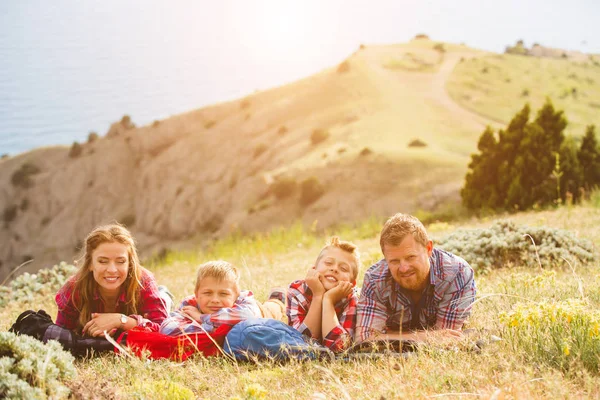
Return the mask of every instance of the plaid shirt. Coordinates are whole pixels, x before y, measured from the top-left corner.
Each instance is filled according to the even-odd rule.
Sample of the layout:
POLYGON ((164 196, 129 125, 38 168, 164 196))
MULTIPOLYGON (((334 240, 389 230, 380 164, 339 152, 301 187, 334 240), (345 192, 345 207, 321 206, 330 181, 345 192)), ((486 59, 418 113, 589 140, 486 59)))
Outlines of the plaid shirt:
MULTIPOLYGON (((343 299, 334 306, 336 314, 338 318, 339 324, 326 335, 320 343, 326 347, 334 351, 342 351, 351 343, 354 333, 358 297, 355 290, 347 298, 343 299)), ((286 312, 288 319, 288 324, 307 337, 312 338, 311 330, 303 323, 308 313, 313 297, 312 292, 304 280, 298 280, 291 283, 287 292, 287 303, 286 312)))
MULTIPOLYGON (((476 290, 473 271, 467 262, 461 258, 442 250, 434 248, 430 259, 430 283, 425 290, 421 302, 422 306, 419 319, 420 328, 455 329, 460 329, 470 313, 472 304, 475 298, 476 290)), ((408 331, 412 319, 415 306, 392 277, 385 258, 369 268, 365 275, 363 286, 358 306, 356 332, 355 340, 359 342, 363 341, 373 334, 399 332, 401 324, 403 331, 408 331)))
POLYGON ((183 299, 177 310, 171 313, 169 317, 164 321, 160 327, 160 333, 172 336, 176 336, 186 334, 212 332, 220 326, 225 324, 232 326, 246 319, 256 317, 262 317, 260 309, 251 291, 242 291, 231 308, 223 308, 216 312, 211 314, 202 314, 201 321, 196 321, 180 312, 184 306, 191 306, 195 307, 200 311, 195 295, 191 295, 183 299))
MULTIPOLYGON (((143 268, 142 271, 141 282, 140 297, 137 307, 139 315, 128 315, 137 321, 137 325, 148 329, 152 331, 158 331, 160 325, 168 315, 164 302, 161 298, 153 275, 147 270, 143 268)), ((75 275, 68 280, 58 292, 55 298, 58 309, 56 324, 67 329, 73 330, 82 328, 79 323, 80 312, 74 304, 74 299, 78 298, 78 293, 74 293, 74 286, 76 279, 75 275)), ((105 313, 105 305, 96 286, 93 295, 92 313, 105 313)), ((115 312, 120 313, 125 313, 127 300, 125 293, 122 291, 117 300, 115 312)))

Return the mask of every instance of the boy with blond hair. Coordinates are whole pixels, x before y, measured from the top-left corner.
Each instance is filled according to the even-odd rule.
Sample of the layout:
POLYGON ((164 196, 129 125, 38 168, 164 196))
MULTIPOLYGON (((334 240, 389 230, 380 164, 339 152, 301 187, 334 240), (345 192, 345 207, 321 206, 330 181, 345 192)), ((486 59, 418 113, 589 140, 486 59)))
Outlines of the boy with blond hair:
POLYGON ((292 282, 288 287, 286 312, 288 319, 288 324, 306 336, 316 341, 334 351, 341 351, 347 348, 351 342, 354 334, 358 298, 355 290, 356 280, 360 265, 360 258, 357 246, 350 242, 342 241, 335 235, 326 244, 320 252, 314 265, 308 271, 305 279, 292 282))
POLYGON ((212 332, 222 325, 234 325, 246 319, 254 317, 261 317, 261 311, 251 291, 240 291, 239 286, 240 273, 230 262, 220 261, 210 261, 201 265, 198 270, 194 294, 184 298, 178 308, 160 325, 160 333, 172 336, 195 333, 212 332))

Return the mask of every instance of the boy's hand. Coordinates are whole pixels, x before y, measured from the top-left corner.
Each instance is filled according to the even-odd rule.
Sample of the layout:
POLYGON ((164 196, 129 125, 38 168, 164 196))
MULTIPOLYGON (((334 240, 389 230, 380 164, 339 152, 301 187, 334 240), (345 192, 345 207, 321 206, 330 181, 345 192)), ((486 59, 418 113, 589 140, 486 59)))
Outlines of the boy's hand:
POLYGON ((313 268, 308 270, 305 280, 306 283, 311 290, 313 294, 313 296, 318 297, 323 296, 325 289, 322 283, 323 278, 321 274, 313 268))
POLYGON ((334 305, 352 293, 354 285, 350 282, 339 281, 336 286, 325 292, 324 297, 331 301, 334 305))
POLYGON ((201 313, 196 307, 188 305, 182 307, 181 311, 183 314, 188 316, 194 320, 198 322, 200 322, 201 318, 201 313))

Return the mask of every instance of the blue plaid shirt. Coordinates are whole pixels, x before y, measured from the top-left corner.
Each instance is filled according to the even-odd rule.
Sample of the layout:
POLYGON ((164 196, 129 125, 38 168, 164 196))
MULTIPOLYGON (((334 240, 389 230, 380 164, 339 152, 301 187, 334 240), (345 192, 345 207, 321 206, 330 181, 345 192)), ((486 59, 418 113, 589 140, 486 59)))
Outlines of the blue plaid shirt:
MULTIPOLYGON (((434 248, 430 259, 430 283, 425 290, 421 302, 422 306, 418 318, 420 328, 453 329, 460 329, 470 314, 472 305, 475 299, 476 289, 473 270, 465 260, 448 252, 434 248)), ((379 333, 399 333, 402 326, 402 331, 409 330, 415 306, 407 295, 403 293, 399 285, 393 278, 389 270, 386 260, 382 259, 367 270, 357 308, 357 322, 355 334, 355 341, 360 342, 366 340, 369 336, 379 333)))

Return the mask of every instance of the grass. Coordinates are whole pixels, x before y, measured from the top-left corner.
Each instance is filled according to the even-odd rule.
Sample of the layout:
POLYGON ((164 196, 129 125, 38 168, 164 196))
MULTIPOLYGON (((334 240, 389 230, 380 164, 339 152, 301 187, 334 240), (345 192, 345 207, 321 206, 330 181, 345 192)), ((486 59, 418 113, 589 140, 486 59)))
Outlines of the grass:
POLYGON ((546 97, 550 97, 555 107, 560 110, 564 110, 569 122, 566 131, 575 136, 583 136, 586 126, 597 122, 597 115, 600 108, 600 66, 594 64, 590 61, 582 62, 560 59, 541 58, 504 54, 465 60, 457 65, 447 84, 447 90, 454 100, 465 107, 504 124, 508 123, 510 119, 528 101, 535 111, 542 106, 546 97))
MULTIPOLYGON (((175 398, 191 398, 215 398, 275 399, 280 398, 506 398, 575 398, 600 396, 600 377, 598 352, 593 351, 598 342, 581 343, 584 325, 597 317, 600 304, 600 264, 596 264, 575 266, 575 272, 566 264, 542 265, 543 270, 519 268, 493 270, 477 277, 478 299, 469 326, 478 330, 477 336, 453 347, 435 346, 424 349, 414 357, 400 358, 391 356, 373 360, 322 362, 291 362, 284 365, 266 361, 256 364, 234 363, 221 358, 196 357, 183 363, 121 358, 111 355, 77 362, 78 378, 70 386, 83 398, 98 395, 125 398, 160 398, 168 393, 175 398), (538 319, 536 323, 526 325, 525 311, 541 309, 543 304, 562 312, 555 323, 550 318, 538 319), (492 333, 503 338, 500 342, 486 345, 480 353, 469 350, 476 337, 487 341, 492 333), (522 330, 511 327, 507 317, 522 312, 522 330), (572 325, 567 321, 568 305, 573 303, 572 325), (563 343, 570 344, 568 355, 564 352, 563 343)), ((259 300, 265 300, 270 286, 284 285, 303 276, 328 236, 334 233, 359 245, 364 266, 359 276, 359 286, 365 268, 381 257, 377 237, 382 221, 374 217, 360 224, 340 226, 326 230, 320 228, 317 222, 307 228, 299 223, 267 233, 246 236, 238 233, 195 252, 169 252, 164 259, 146 264, 155 274, 159 283, 167 285, 179 300, 193 291, 193 277, 197 264, 215 258, 222 258, 233 262, 242 268, 242 286, 252 289, 259 300)), ((517 224, 540 224, 574 231, 600 245, 600 208, 593 202, 583 206, 510 215, 517 224)), ((0 328, 5 330, 22 310, 44 308, 53 316, 57 312, 49 299, 38 296, 27 303, 10 304, 0 311, 0 328)), ((463 227, 490 226, 493 220, 465 219, 430 223, 428 227, 437 234, 463 227)))

